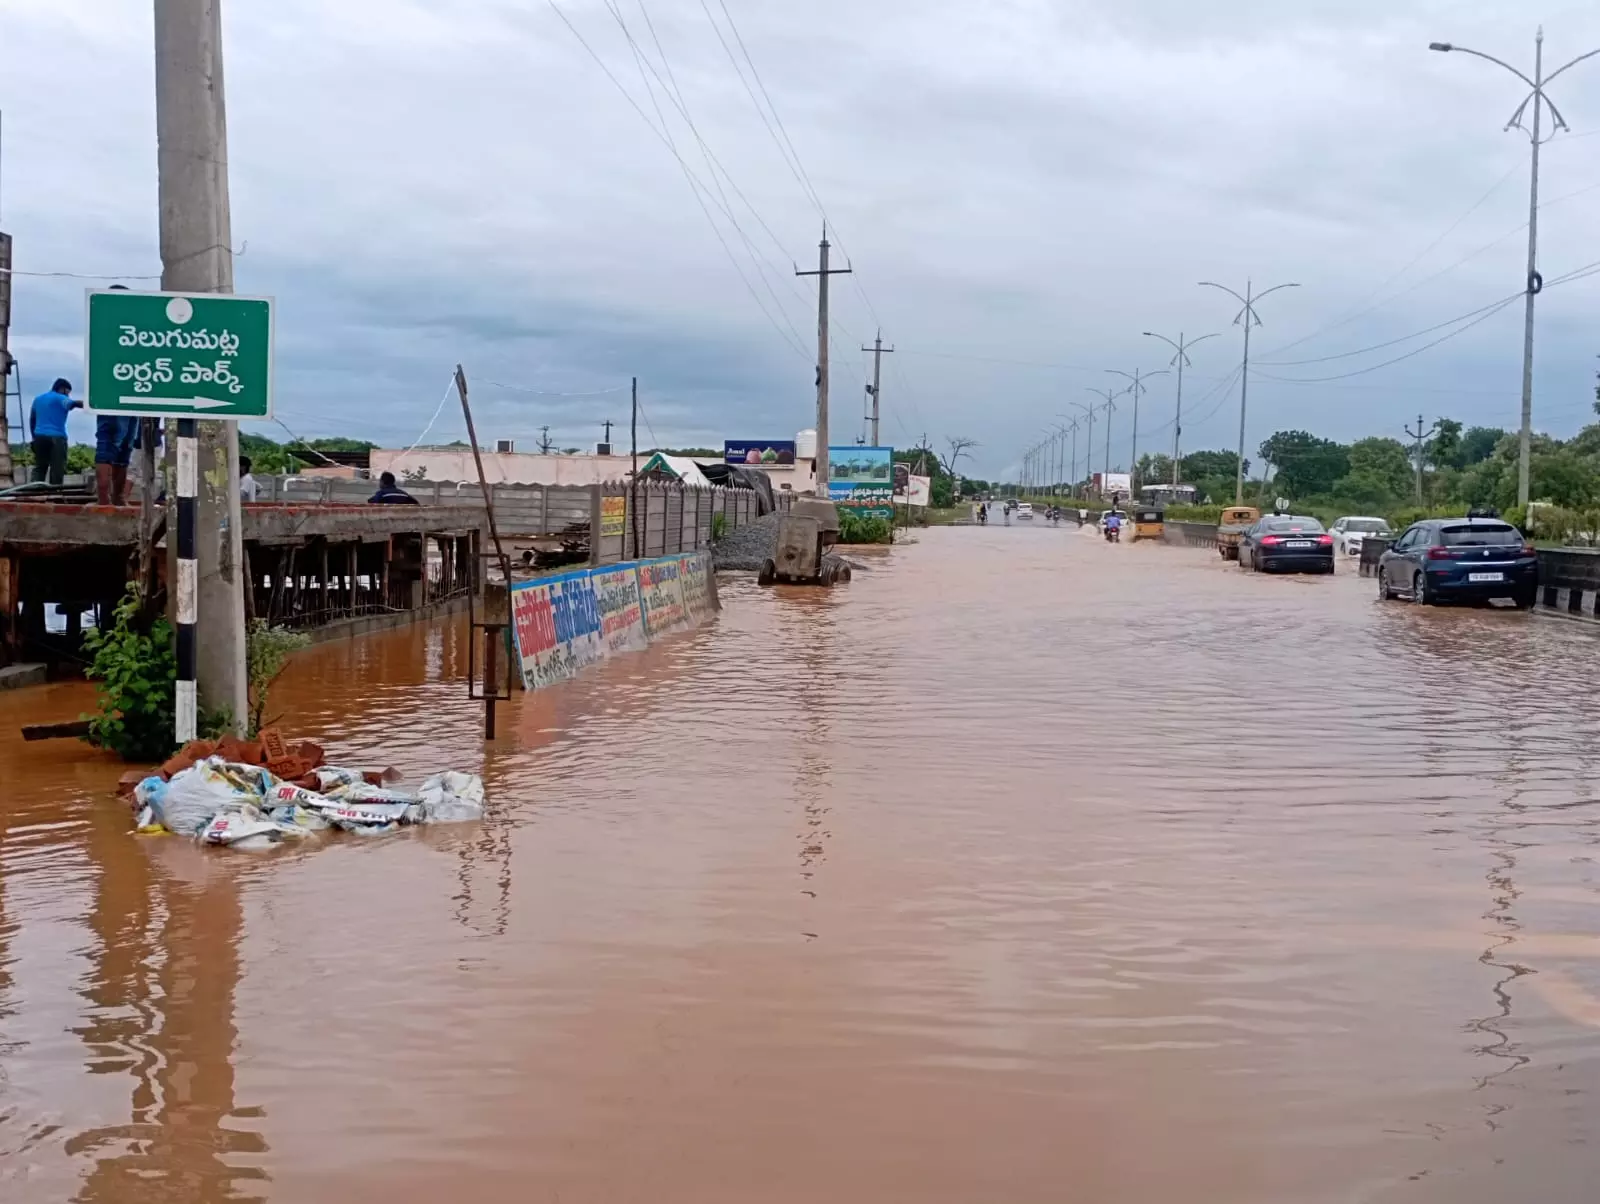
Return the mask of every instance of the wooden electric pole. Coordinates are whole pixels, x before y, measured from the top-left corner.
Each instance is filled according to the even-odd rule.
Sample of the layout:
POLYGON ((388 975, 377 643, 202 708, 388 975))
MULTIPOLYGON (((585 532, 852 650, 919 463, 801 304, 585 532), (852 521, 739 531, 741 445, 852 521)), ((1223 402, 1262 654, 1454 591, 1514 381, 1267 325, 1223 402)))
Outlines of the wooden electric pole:
POLYGON ((797 276, 817 276, 819 280, 818 307, 818 356, 816 372, 817 410, 816 424, 815 491, 817 496, 825 500, 829 497, 828 430, 829 371, 828 349, 829 321, 828 299, 829 295, 829 277, 834 274, 849 274, 853 269, 830 269, 829 264, 829 245, 825 226, 819 246, 819 270, 813 271, 795 270, 797 276))

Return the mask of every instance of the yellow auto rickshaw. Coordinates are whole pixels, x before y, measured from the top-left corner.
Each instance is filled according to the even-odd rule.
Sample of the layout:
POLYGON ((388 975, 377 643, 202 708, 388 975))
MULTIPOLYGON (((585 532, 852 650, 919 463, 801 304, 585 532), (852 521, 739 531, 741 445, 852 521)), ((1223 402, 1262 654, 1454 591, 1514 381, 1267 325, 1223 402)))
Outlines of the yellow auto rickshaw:
POLYGON ((1148 506, 1135 507, 1133 518, 1133 540, 1162 540, 1164 536, 1164 512, 1160 507, 1148 506))
POLYGON ((1237 561, 1239 557, 1239 547, 1244 531, 1259 520, 1261 514, 1257 508, 1246 506, 1223 507, 1219 520, 1216 539, 1217 550, 1224 559, 1237 561))

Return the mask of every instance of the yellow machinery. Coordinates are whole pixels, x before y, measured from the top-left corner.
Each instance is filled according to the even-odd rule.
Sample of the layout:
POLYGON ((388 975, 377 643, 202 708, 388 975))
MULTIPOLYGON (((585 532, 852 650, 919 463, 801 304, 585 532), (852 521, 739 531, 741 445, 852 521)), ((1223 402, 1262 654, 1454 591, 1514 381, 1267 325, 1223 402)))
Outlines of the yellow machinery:
POLYGON ((1224 559, 1237 561, 1239 557, 1239 547, 1244 531, 1258 521, 1260 513, 1257 508, 1245 506, 1233 506, 1222 509, 1217 530, 1217 550, 1224 559))

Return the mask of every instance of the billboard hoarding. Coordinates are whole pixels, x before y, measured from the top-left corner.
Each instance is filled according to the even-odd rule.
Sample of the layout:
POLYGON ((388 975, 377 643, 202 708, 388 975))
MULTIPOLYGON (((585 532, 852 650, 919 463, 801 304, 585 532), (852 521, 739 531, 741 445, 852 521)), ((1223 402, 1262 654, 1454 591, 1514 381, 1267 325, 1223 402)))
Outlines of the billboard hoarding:
POLYGON ((849 445, 829 448, 829 498, 837 505, 863 517, 893 518, 893 449, 889 447, 869 447, 849 445))
POLYGON ((792 440, 727 440, 724 447, 724 459, 726 464, 757 467, 780 465, 794 465, 796 461, 796 442, 792 440))

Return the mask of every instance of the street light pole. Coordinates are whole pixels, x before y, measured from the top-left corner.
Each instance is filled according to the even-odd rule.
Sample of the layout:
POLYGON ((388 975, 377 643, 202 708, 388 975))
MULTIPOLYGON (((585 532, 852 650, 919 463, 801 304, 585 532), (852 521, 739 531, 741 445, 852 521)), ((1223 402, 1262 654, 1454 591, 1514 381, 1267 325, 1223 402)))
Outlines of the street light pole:
MULTIPOLYGON (((1076 408, 1083 411, 1087 418, 1085 462, 1085 476, 1087 481, 1092 453, 1093 439, 1093 422, 1095 407, 1077 402, 1069 402, 1076 408)), ((1100 392, 1091 388, 1091 392, 1100 392)), ((1057 417, 1066 417, 1064 414, 1057 417)))
POLYGON ((1145 391, 1141 378, 1169 373, 1165 369, 1150 373, 1143 373, 1137 369, 1131 374, 1117 370, 1108 370, 1108 372, 1126 377, 1133 382, 1130 389, 1134 399, 1132 440, 1130 470, 1130 497, 1136 497, 1140 482, 1137 475, 1138 471, 1137 443, 1138 431, 1138 406, 1141 393, 1145 391))
POLYGON ((1185 341, 1184 335, 1181 331, 1177 341, 1153 332, 1145 331, 1144 336, 1157 338, 1173 347, 1176 353, 1171 363, 1176 369, 1177 383, 1172 462, 1172 484, 1175 490, 1180 483, 1180 452, 1183 370, 1190 363, 1187 354, 1187 349, 1208 338, 1218 337, 1215 333, 1202 336, 1194 340, 1185 341))
POLYGON ((1090 387, 1088 391, 1104 398, 1105 402, 1106 420, 1105 456, 1101 490, 1102 499, 1105 493, 1106 479, 1109 475, 1111 431, 1111 416, 1115 411, 1114 399, 1121 394, 1122 390, 1103 390, 1090 387))
POLYGON ((1525 309, 1518 481, 1518 505, 1526 509, 1530 496, 1531 427, 1535 298, 1542 289, 1543 281, 1537 270, 1537 224, 1540 146, 1562 130, 1569 128, 1557 107, 1544 92, 1545 86, 1571 67, 1600 53, 1600 48, 1581 54, 1547 76, 1543 74, 1542 51, 1544 38, 1542 26, 1536 32, 1534 74, 1532 78, 1500 59, 1482 52, 1444 42, 1430 42, 1429 50, 1443 53, 1458 52, 1484 59, 1508 70, 1530 87, 1531 91, 1514 112, 1504 129, 1523 129, 1522 120, 1531 100, 1533 109, 1531 127, 1526 130, 1531 143, 1529 231, 1525 284, 1525 309), (1541 120, 1542 108, 1548 106, 1552 119, 1552 128, 1548 138, 1542 136, 1541 120))
POLYGON ((1199 282, 1201 286, 1216 287, 1228 293, 1242 303, 1242 308, 1234 320, 1234 326, 1243 323, 1244 333, 1243 363, 1240 382, 1241 394, 1235 505, 1242 504, 1244 472, 1244 460, 1250 333, 1251 325, 1262 325, 1254 310, 1254 304, 1271 293, 1282 289, 1300 286, 1293 282, 1276 285, 1258 294, 1253 294, 1251 281, 1247 278, 1247 286, 1244 296, 1227 286, 1207 281, 1199 282))

